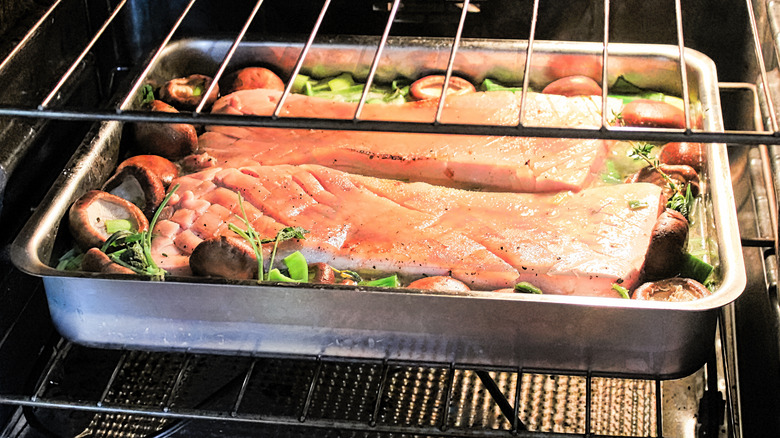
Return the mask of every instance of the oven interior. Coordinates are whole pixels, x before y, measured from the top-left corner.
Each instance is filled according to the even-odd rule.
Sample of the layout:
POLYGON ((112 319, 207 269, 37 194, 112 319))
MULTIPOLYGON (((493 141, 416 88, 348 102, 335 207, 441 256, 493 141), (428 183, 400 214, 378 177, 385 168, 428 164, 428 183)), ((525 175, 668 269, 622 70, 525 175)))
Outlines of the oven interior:
POLYGON ((780 343, 776 283, 777 212, 775 179, 780 171, 780 152, 771 140, 778 131, 773 99, 777 97, 776 24, 780 12, 774 2, 598 2, 581 0, 566 3, 496 0, 466 1, 283 0, 218 2, 205 0, 156 2, 144 0, 1 2, 0 21, 5 59, 0 66, 0 76, 7 85, 0 100, 0 186, 3 192, 0 220, 4 248, 0 286, 0 437, 64 436, 518 436, 765 436, 768 430, 780 432, 780 343), (701 341, 715 343, 714 355, 702 369, 689 376, 668 380, 644 376, 633 378, 552 369, 474 368, 455 363, 349 359, 341 357, 269 355, 246 357, 88 348, 65 341, 52 327, 41 281, 12 267, 7 248, 96 121, 136 116, 115 109, 174 27, 174 38, 200 37, 255 40, 326 38, 333 35, 391 36, 650 43, 680 45, 700 51, 716 62, 726 133, 677 133, 677 141, 716 141, 727 143, 748 284, 740 299, 721 310, 716 338, 701 341))

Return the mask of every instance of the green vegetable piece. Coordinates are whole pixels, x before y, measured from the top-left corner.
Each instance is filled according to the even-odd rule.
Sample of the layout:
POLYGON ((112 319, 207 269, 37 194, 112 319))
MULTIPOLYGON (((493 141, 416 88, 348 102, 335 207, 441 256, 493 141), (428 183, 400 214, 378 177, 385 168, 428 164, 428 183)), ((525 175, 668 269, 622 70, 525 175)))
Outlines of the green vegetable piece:
POLYGON ((308 280, 308 264, 303 254, 296 250, 295 252, 284 258, 283 260, 288 269, 290 278, 296 281, 304 282, 308 280))
POLYGON ((396 288, 400 286, 396 273, 390 276, 368 281, 361 281, 359 285, 378 287, 396 288))
POLYGON ((630 200, 628 203, 630 209, 633 210, 639 210, 648 207, 648 203, 645 201, 634 200, 630 200))
POLYGON ((291 92, 296 93, 302 93, 306 85, 310 80, 309 76, 301 74, 298 74, 293 81, 291 92))
POLYGON ((203 88, 199 86, 195 86, 197 87, 193 88, 193 96, 198 96, 202 95, 203 91, 203 88))
POLYGON ((312 96, 314 95, 314 91, 312 85, 309 81, 308 81, 304 83, 303 94, 307 95, 308 96, 312 96))
POLYGON ((270 270, 267 277, 267 281, 278 282, 288 282, 296 283, 300 282, 282 274, 277 268, 273 268, 275 269, 270 270))
POLYGON ((85 255, 77 248, 72 248, 64 254, 58 259, 58 263, 56 267, 57 270, 63 270, 67 271, 74 270, 78 270, 85 255))
POLYGON ((614 160, 607 160, 605 165, 605 169, 601 176, 602 183, 603 182, 611 184, 615 184, 622 183, 622 181, 620 173, 617 169, 614 160))
POLYGON ((491 79, 485 78, 479 88, 480 90, 487 91, 504 91, 521 92, 523 87, 511 87, 505 86, 495 82, 491 79))
POLYGON ((328 86, 331 91, 339 91, 347 89, 355 85, 354 79, 352 78, 351 74, 347 73, 343 73, 328 81, 327 82, 328 86))
POLYGON ((625 77, 621 75, 610 88, 612 91, 618 94, 633 95, 639 95, 646 90, 628 81, 625 77))
POLYGON ((630 297, 628 289, 616 283, 612 283, 612 289, 616 291, 620 294, 621 298, 628 299, 630 299, 630 297))
POLYGON ((704 284, 710 276, 714 269, 712 265, 691 254, 686 254, 686 259, 681 269, 680 275, 681 277, 690 278, 704 284))
POLYGON ((129 220, 123 219, 110 219, 105 221, 106 230, 108 234, 113 234, 119 231, 128 231, 132 230, 132 224, 129 220))
POLYGON ((543 294, 541 289, 527 282, 518 282, 514 287, 514 291, 518 293, 543 294))
POLYGON ((146 104, 150 103, 155 100, 154 92, 154 88, 149 84, 145 84, 140 91, 142 104, 146 104))

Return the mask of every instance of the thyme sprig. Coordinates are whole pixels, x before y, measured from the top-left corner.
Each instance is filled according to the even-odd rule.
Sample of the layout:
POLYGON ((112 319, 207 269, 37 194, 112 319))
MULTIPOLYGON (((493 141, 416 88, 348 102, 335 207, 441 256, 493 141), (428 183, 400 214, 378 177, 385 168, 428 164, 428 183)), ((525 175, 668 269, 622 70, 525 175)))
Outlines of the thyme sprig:
POLYGON ((153 231, 163 209, 168 203, 173 195, 178 189, 180 185, 176 184, 165 197, 150 221, 148 229, 142 232, 123 230, 118 231, 110 236, 100 249, 114 262, 138 274, 147 276, 156 281, 163 281, 167 273, 165 269, 159 267, 154 260, 151 253, 153 231))
POLYGON ((695 199, 691 192, 690 185, 686 185, 686 189, 683 193, 682 187, 677 184, 664 172, 660 168, 658 159, 649 157, 654 145, 646 143, 635 143, 628 157, 644 161, 663 177, 666 182, 673 192, 673 196, 668 201, 666 206, 681 213, 687 220, 692 209, 695 199))
POLYGON ((305 239, 305 234, 310 232, 301 227, 286 227, 278 231, 275 237, 271 238, 261 238, 249 220, 243 205, 243 197, 238 192, 238 201, 241 214, 240 218, 246 228, 243 230, 232 223, 228 225, 229 229, 237 234, 248 242, 254 251, 258 264, 258 281, 268 281, 269 277, 264 272, 264 264, 262 250, 262 245, 268 243, 274 243, 269 263, 269 271, 274 263, 277 250, 279 243, 287 240, 296 239, 305 239))

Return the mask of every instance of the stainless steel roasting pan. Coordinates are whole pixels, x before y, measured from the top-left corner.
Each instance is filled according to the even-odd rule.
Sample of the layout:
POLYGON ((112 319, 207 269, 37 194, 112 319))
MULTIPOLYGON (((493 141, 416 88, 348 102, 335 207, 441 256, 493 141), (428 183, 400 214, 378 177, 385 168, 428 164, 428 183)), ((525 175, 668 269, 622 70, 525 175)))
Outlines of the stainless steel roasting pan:
MULTIPOLYGON (((63 336, 87 346, 249 355, 265 353, 315 355, 515 366, 530 369, 555 369, 664 377, 686 375, 700 367, 711 353, 719 309, 737 298, 746 283, 725 144, 709 144, 705 177, 707 221, 703 226, 712 228, 720 278, 716 292, 705 299, 683 303, 649 302, 602 298, 475 292, 463 295, 316 285, 279 285, 178 278, 157 282, 84 273, 60 272, 51 267, 68 243, 66 227, 60 225, 71 203, 86 191, 100 186, 108 177, 126 147, 120 122, 101 122, 94 127, 15 242, 11 254, 18 268, 44 279, 52 319, 63 336)), ((621 75, 640 86, 678 94, 682 91, 678 47, 613 44, 609 50, 609 85, 621 75)), ((527 43, 520 41, 479 41, 462 41, 453 70, 476 81, 486 77, 521 83, 527 43)), ((193 73, 214 74, 231 43, 226 40, 184 40, 171 43, 151 67, 148 80, 160 81, 193 73)), ((377 80, 386 80, 400 75, 412 77, 446 69, 450 45, 427 39, 393 39, 384 50, 387 61, 378 69, 377 80)), ((313 45, 301 72, 321 74, 346 70, 365 76, 376 48, 375 39, 344 38, 313 45)), ((685 50, 690 103, 701 109, 707 131, 723 130, 715 65, 699 52, 685 50)), ((534 46, 529 84, 542 85, 554 79, 550 65, 566 56, 573 65, 601 68, 602 44, 538 42, 534 46)), ((233 61, 236 67, 252 64, 273 65, 278 73, 289 76, 303 44, 284 42, 253 42, 240 45, 233 61)))

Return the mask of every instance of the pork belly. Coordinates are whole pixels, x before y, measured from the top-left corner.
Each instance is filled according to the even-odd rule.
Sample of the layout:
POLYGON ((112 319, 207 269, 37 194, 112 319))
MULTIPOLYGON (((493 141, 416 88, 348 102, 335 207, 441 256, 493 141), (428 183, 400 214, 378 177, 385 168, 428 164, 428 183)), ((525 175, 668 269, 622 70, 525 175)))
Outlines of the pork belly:
MULTIPOLYGON (((661 188, 651 184, 639 183, 588 188, 576 193, 538 194, 480 192, 355 175, 317 165, 254 165, 237 168, 214 168, 179 178, 180 189, 172 199, 164 220, 155 226, 154 256, 164 266, 174 267, 164 259, 184 261, 200 240, 233 233, 227 228, 230 222, 243 229, 237 193, 242 194, 246 216, 261 236, 272 237, 285 226, 299 226, 309 231, 305 240, 284 242, 279 249, 278 258, 299 249, 310 263, 325 262, 339 269, 388 273, 397 272, 407 276, 450 275, 477 289, 490 290, 512 287, 519 281, 527 281, 541 288, 545 293, 606 296, 617 296, 610 286, 617 282, 631 289, 636 285, 657 217, 662 208, 661 188), (629 202, 647 207, 631 208, 629 202)), ((174 272, 187 275, 184 265, 174 272)))
MULTIPOLYGON (((457 188, 475 188, 496 191, 531 192, 578 191, 589 185, 603 166, 609 141, 594 140, 401 133, 365 132, 213 126, 199 138, 199 152, 205 152, 217 159, 222 167, 236 167, 256 164, 317 164, 344 171, 378 177, 423 182, 457 188)), ((574 97, 529 93, 526 99, 523 123, 529 126, 590 127, 601 127, 601 105, 598 97, 574 97)), ((467 124, 514 125, 519 121, 520 94, 508 92, 479 92, 448 97, 442 115, 442 122, 467 124)), ((244 90, 225 96, 215 104, 213 112, 225 114, 271 115, 281 94, 271 90, 244 90)), ((289 95, 281 115, 287 117, 353 118, 356 104, 300 95, 289 95)), ((400 105, 366 104, 360 118, 374 120, 432 122, 435 115, 437 99, 400 105)), ((609 100, 611 111, 619 111, 619 101, 609 100)))

